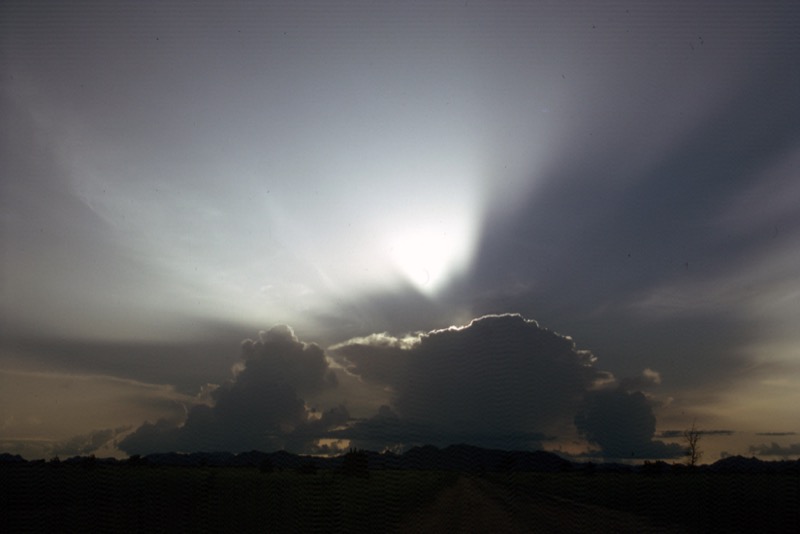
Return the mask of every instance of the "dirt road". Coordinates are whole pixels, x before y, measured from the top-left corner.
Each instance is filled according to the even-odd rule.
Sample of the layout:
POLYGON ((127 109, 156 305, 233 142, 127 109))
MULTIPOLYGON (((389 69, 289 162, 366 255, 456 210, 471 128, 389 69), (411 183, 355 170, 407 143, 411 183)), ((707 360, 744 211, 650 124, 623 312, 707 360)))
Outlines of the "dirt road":
POLYGON ((455 484, 443 490, 431 504, 408 517, 401 527, 399 532, 436 533, 513 533, 546 532, 578 533, 587 532, 679 532, 655 526, 645 519, 623 512, 551 497, 523 496, 512 494, 506 489, 483 479, 461 476, 455 484))

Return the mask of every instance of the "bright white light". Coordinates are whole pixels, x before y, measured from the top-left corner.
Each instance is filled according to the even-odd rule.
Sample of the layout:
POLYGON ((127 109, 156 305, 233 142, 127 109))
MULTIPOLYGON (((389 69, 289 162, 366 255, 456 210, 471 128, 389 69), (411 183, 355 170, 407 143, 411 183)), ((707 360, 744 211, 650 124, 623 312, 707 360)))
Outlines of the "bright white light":
POLYGON ((396 235, 391 241, 390 246, 391 260, 401 275, 416 288, 425 294, 432 295, 439 290, 467 265, 473 246, 472 232, 466 228, 457 228, 438 224, 427 228, 415 228, 396 235))

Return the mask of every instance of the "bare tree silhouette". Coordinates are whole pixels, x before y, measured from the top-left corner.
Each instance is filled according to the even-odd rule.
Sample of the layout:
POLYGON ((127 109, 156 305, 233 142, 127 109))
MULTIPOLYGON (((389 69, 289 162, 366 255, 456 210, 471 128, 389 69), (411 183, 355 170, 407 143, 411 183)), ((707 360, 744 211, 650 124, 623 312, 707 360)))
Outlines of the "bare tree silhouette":
POLYGON ((699 448, 699 442, 703 433, 696 427, 696 421, 693 421, 691 428, 684 431, 683 436, 687 444, 686 457, 687 455, 687 464, 691 467, 695 467, 704 453, 699 448))

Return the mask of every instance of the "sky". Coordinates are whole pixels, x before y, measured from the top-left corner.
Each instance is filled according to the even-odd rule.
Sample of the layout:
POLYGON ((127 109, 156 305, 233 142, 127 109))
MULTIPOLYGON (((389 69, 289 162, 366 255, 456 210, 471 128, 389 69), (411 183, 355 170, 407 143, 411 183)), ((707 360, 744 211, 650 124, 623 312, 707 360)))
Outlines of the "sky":
POLYGON ((276 449, 326 455, 351 446, 400 451, 419 444, 467 443, 500 449, 551 450, 576 458, 681 460, 681 432, 695 424, 703 430, 704 462, 735 454, 771 459, 800 457, 800 69, 800 5, 792 1, 198 2, 10 2, 0 7, 0 449, 30 458, 91 454, 118 456, 168 451, 276 449))

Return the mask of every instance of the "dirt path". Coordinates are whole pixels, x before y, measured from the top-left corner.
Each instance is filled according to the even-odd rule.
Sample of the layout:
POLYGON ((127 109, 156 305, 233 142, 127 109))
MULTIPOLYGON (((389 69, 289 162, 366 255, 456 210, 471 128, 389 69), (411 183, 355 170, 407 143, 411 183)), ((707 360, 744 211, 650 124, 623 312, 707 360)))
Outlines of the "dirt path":
POLYGON ((462 475, 454 484, 441 491, 434 502, 410 516, 400 528, 400 532, 437 533, 462 532, 529 532, 516 522, 512 515, 496 501, 490 497, 471 479, 462 475))
POLYGON ((461 476, 455 484, 443 490, 433 503, 408 517, 401 526, 400 532, 431 533, 512 533, 545 532, 579 533, 586 532, 678 532, 674 530, 659 528, 642 518, 627 513, 596 506, 587 505, 560 498, 512 495, 508 490, 484 480, 461 476))

